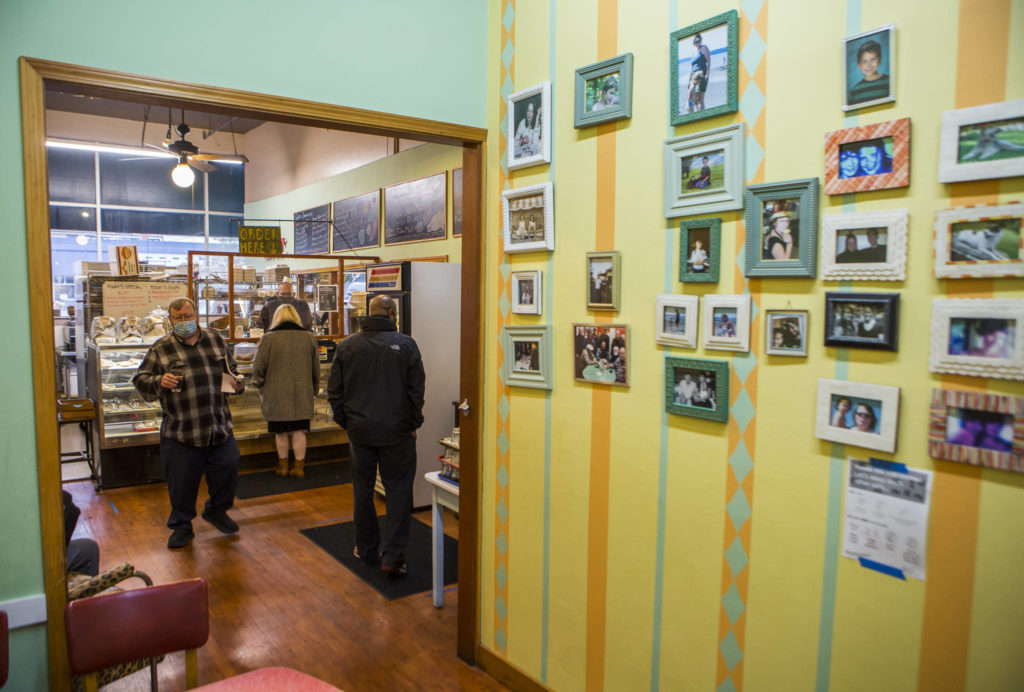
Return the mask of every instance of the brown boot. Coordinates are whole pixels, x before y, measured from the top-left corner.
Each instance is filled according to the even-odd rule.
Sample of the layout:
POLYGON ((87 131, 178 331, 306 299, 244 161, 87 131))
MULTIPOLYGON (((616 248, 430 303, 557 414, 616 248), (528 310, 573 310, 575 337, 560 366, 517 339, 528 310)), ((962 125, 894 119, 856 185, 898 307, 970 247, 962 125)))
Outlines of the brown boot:
POLYGON ((300 478, 304 478, 304 459, 296 459, 294 466, 289 473, 290 477, 300 478))
POLYGON ((276 471, 276 475, 282 477, 288 476, 289 459, 287 458, 279 458, 279 464, 276 471))

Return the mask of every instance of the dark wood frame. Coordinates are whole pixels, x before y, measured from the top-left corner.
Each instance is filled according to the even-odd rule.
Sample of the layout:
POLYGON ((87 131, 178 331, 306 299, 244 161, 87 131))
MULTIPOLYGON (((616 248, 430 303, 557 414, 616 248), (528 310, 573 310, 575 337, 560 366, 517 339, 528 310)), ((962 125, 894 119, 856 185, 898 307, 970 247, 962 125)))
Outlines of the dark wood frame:
MULTIPOLYGON (((201 110, 286 123, 439 143, 462 148, 464 175, 464 228, 462 256, 460 399, 470 401, 462 420, 460 532, 457 648, 459 657, 473 664, 484 650, 480 643, 477 561, 479 535, 480 467, 483 401, 483 208, 482 201, 485 129, 341 106, 22 57, 19 61, 29 295, 35 431, 42 538, 49 682, 53 689, 69 689, 70 675, 65 636, 66 575, 56 412, 56 387, 52 356, 53 348, 47 162, 46 158, 45 85, 60 84, 78 93, 163 106, 201 110)), ((527 686, 533 681, 511 666, 496 660, 485 666, 489 673, 502 680, 512 679, 527 686)))
POLYGON ((871 349, 876 350, 897 351, 898 345, 899 317, 899 293, 875 293, 827 292, 825 298, 824 345, 830 347, 871 349), (885 340, 872 340, 861 337, 849 337, 835 336, 830 333, 837 306, 846 303, 877 303, 884 304, 887 318, 885 340))

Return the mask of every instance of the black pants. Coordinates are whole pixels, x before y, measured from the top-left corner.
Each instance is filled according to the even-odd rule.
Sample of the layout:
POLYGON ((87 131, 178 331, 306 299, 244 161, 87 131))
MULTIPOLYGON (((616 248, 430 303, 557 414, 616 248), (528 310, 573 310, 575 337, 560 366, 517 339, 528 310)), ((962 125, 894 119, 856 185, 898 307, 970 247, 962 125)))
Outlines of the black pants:
POLYGON ((222 443, 205 447, 193 447, 169 438, 160 438, 160 456, 164 467, 171 507, 167 525, 170 529, 188 528, 196 514, 196 503, 201 479, 205 475, 207 482, 209 498, 205 504, 205 511, 214 514, 225 511, 233 506, 238 483, 239 450, 233 435, 222 443))
POLYGON ((356 546, 359 553, 364 559, 380 551, 382 565, 389 567, 398 567, 405 563, 405 551, 409 538, 413 490, 416 471, 416 439, 410 436, 406 441, 389 447, 364 446, 350 441, 354 504, 354 519, 356 527, 356 546), (386 513, 382 538, 380 532, 373 496, 378 466, 386 495, 386 513))

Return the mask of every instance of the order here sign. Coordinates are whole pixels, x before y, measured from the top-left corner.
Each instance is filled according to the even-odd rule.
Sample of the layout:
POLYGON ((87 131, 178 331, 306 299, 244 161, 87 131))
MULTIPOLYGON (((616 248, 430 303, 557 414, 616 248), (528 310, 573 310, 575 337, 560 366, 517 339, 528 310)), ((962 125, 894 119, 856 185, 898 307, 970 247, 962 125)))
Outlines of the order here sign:
POLYGON ((239 225, 239 253, 269 255, 282 253, 280 227, 249 226, 239 225))

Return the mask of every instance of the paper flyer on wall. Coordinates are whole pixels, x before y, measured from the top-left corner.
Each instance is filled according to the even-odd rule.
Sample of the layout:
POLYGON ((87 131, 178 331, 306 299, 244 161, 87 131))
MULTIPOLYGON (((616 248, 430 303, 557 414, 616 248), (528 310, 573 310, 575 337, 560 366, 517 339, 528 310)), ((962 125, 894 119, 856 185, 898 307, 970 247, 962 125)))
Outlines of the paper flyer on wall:
POLYGON ((933 472, 908 468, 902 464, 875 460, 866 461, 850 458, 846 500, 842 555, 896 576, 904 575, 924 581, 928 521, 933 472))

